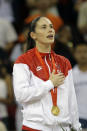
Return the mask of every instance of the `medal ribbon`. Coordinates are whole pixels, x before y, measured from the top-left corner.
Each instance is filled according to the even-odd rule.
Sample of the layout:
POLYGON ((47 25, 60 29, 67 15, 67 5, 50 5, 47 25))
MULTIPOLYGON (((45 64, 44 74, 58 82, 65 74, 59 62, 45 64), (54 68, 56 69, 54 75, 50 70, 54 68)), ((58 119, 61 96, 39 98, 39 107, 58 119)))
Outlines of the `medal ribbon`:
MULTIPOLYGON (((55 87, 53 91, 53 88, 51 91, 52 101, 54 106, 57 106, 57 87, 55 87)), ((57 69, 56 68, 54 59, 52 55, 51 55, 53 67, 53 70, 55 70, 55 75, 57 73, 57 69)))
MULTIPOLYGON (((36 47, 35 50, 36 55, 42 66, 47 80, 49 79, 49 73, 45 64, 40 54, 37 49, 36 47)), ((55 89, 51 89, 51 93, 52 101, 54 106, 57 106, 57 88, 53 88, 55 89)), ((55 69, 55 73, 57 73, 57 69, 56 68, 54 59, 52 53, 51 56, 53 68, 54 71, 55 69)))

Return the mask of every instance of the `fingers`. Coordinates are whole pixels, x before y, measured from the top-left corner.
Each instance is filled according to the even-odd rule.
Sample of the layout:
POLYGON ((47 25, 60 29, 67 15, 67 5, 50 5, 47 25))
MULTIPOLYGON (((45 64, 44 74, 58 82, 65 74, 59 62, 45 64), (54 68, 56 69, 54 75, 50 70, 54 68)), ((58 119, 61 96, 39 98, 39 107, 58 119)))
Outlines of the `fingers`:
MULTIPOLYGON (((56 72, 54 68, 51 74, 55 74, 56 72)), ((61 72, 57 73, 60 75, 65 75, 61 72)))
POLYGON ((58 86, 64 84, 65 77, 63 73, 59 72, 61 73, 55 74, 55 70, 53 70, 53 71, 50 75, 49 79, 52 81, 53 85, 57 87, 58 86))
POLYGON ((63 73, 62 73, 55 74, 56 77, 65 78, 65 77, 63 73))
POLYGON ((65 83, 64 82, 65 79, 64 78, 60 80, 57 81, 59 82, 55 82, 55 86, 57 87, 65 83))
POLYGON ((59 79, 64 78, 65 78, 64 74, 62 73, 55 74, 55 70, 52 70, 54 71, 50 74, 50 78, 52 75, 52 77, 61 78, 59 79))

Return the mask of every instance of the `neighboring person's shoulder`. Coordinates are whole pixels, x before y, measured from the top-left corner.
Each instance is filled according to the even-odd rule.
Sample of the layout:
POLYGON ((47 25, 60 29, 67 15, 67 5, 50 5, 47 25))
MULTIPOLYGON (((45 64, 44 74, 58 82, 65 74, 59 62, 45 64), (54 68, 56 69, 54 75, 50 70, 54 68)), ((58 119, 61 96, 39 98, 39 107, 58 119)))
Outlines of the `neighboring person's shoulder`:
POLYGON ((12 26, 11 22, 4 18, 0 18, 0 25, 6 28, 6 27, 11 26, 12 26))
POLYGON ((9 22, 4 19, 0 18, 0 24, 5 25, 9 22))
POLYGON ((77 63, 73 68, 72 71, 73 69, 73 74, 77 74, 77 73, 79 70, 77 63))
POLYGON ((4 87, 2 88, 6 87, 6 83, 5 80, 0 78, 0 87, 4 87))
POLYGON ((0 122, 0 129, 3 131, 7 131, 5 124, 1 121, 0 122))

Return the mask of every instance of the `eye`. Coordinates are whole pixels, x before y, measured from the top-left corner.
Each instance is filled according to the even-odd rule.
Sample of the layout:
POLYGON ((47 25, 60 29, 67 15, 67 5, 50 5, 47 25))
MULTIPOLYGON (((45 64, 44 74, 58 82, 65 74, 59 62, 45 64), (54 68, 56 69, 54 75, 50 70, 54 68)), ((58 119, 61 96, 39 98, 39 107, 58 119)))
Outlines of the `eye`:
POLYGON ((46 29, 46 26, 41 27, 44 29, 46 29))
POLYGON ((50 28, 53 28, 53 25, 50 25, 50 28))

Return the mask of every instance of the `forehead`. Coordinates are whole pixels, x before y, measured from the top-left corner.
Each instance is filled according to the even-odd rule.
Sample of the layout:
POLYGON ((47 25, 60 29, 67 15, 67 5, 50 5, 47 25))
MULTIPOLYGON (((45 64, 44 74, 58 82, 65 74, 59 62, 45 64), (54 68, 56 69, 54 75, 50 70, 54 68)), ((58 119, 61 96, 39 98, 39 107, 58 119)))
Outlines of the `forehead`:
POLYGON ((40 18, 41 19, 37 22, 37 26, 48 25, 52 24, 52 23, 48 18, 44 17, 40 18))

